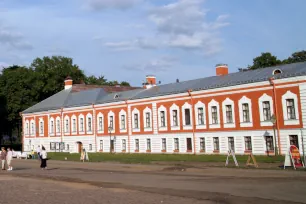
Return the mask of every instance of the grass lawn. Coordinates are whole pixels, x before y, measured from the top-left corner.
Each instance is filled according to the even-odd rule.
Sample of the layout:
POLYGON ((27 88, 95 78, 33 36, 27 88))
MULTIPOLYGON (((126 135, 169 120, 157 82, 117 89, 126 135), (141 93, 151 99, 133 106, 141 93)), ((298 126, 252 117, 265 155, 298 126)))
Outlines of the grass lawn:
MULTIPOLYGON (((192 162, 225 162, 228 155, 195 155, 173 154, 121 154, 99 153, 88 153, 89 158, 91 162, 95 162, 112 161, 124 163, 146 163, 146 164, 159 161, 164 162, 179 162, 183 161, 192 162)), ((80 161, 80 154, 60 153, 48 153, 48 157, 52 160, 65 160, 66 157, 68 161, 80 161)), ((256 161, 259 163, 280 163, 284 162, 284 156, 255 156, 256 161)), ((249 156, 236 155, 238 162, 246 162, 248 157, 249 156)))

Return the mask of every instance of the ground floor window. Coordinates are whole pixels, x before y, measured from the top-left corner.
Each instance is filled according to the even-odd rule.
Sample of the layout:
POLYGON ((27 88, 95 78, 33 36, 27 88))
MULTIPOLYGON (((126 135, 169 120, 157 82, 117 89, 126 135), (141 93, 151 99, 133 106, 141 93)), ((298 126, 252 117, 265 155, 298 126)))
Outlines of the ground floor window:
POLYGON ((177 151, 179 151, 179 139, 178 138, 174 138, 174 149, 177 151))
MULTIPOLYGON (((191 138, 187 138, 186 140, 187 146, 187 151, 192 151, 192 139, 191 138)), ((186 110, 187 110, 187 109, 186 108, 186 110)))
POLYGON ((166 151, 166 138, 162 138, 162 150, 165 151, 166 151))
POLYGON ((92 151, 92 144, 89 144, 89 151, 92 151))
POLYGON ((103 150, 103 140, 100 140, 100 150, 103 150))
POLYGON ((235 137, 228 137, 228 145, 229 149, 232 149, 230 150, 235 151, 234 138, 235 137))
POLYGON ((139 151, 139 139, 135 139, 135 150, 138 151, 139 151))
POLYGON ((67 144, 67 150, 69 150, 69 144, 67 144))
POLYGON ((297 135, 289 135, 290 145, 294 145, 298 148, 299 148, 298 137, 297 135))
POLYGON ((123 139, 122 142, 122 151, 126 151, 126 139, 123 139))
POLYGON ((251 137, 250 136, 246 136, 245 139, 245 151, 252 151, 252 144, 251 137))
POLYGON ((201 151, 205 151, 205 138, 200 138, 200 149, 201 151))
POLYGON ((274 151, 273 137, 271 136, 267 136, 265 137, 266 141, 266 145, 267 151, 274 151))
POLYGON ((214 151, 219 151, 219 138, 218 137, 214 137, 213 139, 214 151))
POLYGON ((151 139, 147 139, 147 150, 151 150, 151 139))

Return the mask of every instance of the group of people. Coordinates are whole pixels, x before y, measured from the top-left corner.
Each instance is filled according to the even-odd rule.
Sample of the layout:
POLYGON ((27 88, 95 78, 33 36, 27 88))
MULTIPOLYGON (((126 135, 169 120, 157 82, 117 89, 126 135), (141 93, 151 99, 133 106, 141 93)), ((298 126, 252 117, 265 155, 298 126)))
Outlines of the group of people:
POLYGON ((47 154, 46 150, 44 146, 43 145, 41 149, 40 150, 40 146, 38 146, 37 151, 38 158, 41 162, 40 168, 43 170, 47 169, 47 154))
POLYGON ((9 171, 13 170, 12 163, 13 153, 10 148, 7 148, 7 150, 3 147, 2 146, 0 154, 0 158, 2 166, 2 170, 6 170, 6 166, 8 167, 7 170, 9 171))

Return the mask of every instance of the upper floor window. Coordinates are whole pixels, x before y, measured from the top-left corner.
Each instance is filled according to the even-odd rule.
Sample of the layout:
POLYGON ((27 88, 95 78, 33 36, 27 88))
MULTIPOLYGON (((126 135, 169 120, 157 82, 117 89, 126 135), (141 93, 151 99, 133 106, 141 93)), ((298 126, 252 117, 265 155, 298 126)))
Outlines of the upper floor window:
POLYGON ((268 101, 264 101, 262 102, 263 106, 263 117, 264 121, 270 121, 271 119, 271 115, 270 102, 268 101))
POLYGON ((99 123, 99 131, 102 131, 103 129, 103 117, 100 116, 98 120, 99 120, 98 123, 99 121, 98 125, 99 123))
POLYGON ((31 122, 31 134, 34 134, 35 133, 34 128, 35 130, 34 126, 34 122, 31 122))
POLYGON ((40 123, 40 134, 43 134, 44 133, 43 122, 42 120, 40 123))
POLYGON ((233 123, 232 109, 232 105, 226 105, 226 122, 229 123, 233 123))
POLYGON ((26 134, 29 134, 29 125, 27 121, 26 126, 26 134))
POLYGON ((185 109, 185 125, 191 125, 190 114, 190 109, 185 109))
POLYGON ((165 127, 166 126, 165 123, 165 111, 160 111, 160 117, 161 123, 161 127, 165 127))
POLYGON ((151 127, 150 114, 148 111, 146 114, 146 126, 147 128, 151 127))
POLYGON ((125 115, 121 115, 121 129, 126 129, 125 124, 125 115))
POLYGON ((76 118, 72 119, 72 131, 75 132, 76 132, 76 119, 74 119, 76 118))
POLYGON ((204 125, 204 111, 203 107, 199 107, 201 108, 198 108, 198 125, 204 125))
POLYGON ((65 121, 65 132, 68 133, 69 131, 69 120, 67 118, 65 121))
POLYGON ((138 114, 136 114, 138 113, 134 114, 134 128, 137 129, 139 128, 139 123, 138 114))
POLYGON ((295 109, 294 104, 294 99, 287 99, 286 101, 287 111, 287 115, 288 119, 296 119, 295 109))
POLYGON ((52 123, 50 124, 51 128, 50 126, 50 132, 51 134, 54 133, 54 121, 53 120, 49 123, 52 123))
POLYGON ((172 111, 173 115, 173 126, 178 126, 178 116, 177 115, 178 111, 176 110, 174 110, 172 111))
POLYGON ((84 130, 84 118, 80 118, 80 132, 83 132, 84 130))
POLYGON ((249 108, 249 104, 248 103, 244 103, 242 104, 243 118, 243 122, 250 122, 250 117, 249 108))
POLYGON ((113 125, 113 121, 114 123, 113 118, 113 116, 109 116, 109 126, 112 130, 114 126, 113 125))
POLYGON ((218 117, 217 110, 217 106, 212 106, 211 108, 212 120, 212 124, 218 124, 218 117))
POLYGON ((60 133, 60 121, 61 120, 57 119, 56 124, 56 129, 57 133, 60 133))
POLYGON ((92 130, 92 118, 90 117, 86 118, 88 119, 88 131, 91 132, 92 130))

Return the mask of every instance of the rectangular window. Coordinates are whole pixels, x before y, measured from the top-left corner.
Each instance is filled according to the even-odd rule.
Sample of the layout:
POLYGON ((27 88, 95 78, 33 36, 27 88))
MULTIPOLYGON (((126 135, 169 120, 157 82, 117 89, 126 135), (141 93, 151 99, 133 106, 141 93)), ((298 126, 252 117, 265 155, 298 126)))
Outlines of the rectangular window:
POLYGON ((299 147, 298 136, 296 135, 289 135, 290 145, 295 145, 298 149, 299 147))
POLYGON ((26 127, 26 134, 30 133, 29 132, 29 124, 27 122, 26 127))
POLYGON ((263 104, 263 111, 264 121, 269 121, 271 120, 271 116, 270 103, 269 101, 265 101, 261 104, 263 104))
POLYGON ((174 149, 177 151, 179 151, 179 139, 178 138, 174 138, 174 149))
POLYGON ((121 129, 126 129, 125 124, 125 115, 121 115, 121 129))
POLYGON ((166 138, 162 138, 162 150, 165 151, 166 151, 167 147, 166 149, 166 138))
POLYGON ((139 122, 138 118, 138 114, 134 114, 134 128, 137 129, 139 128, 139 123, 137 122, 139 122))
POLYGON ((92 151, 92 144, 89 144, 89 151, 92 151))
POLYGON ((178 126, 178 121, 177 110, 174 110, 172 111, 173 115, 173 126, 178 126))
POLYGON ((185 125, 191 125, 190 111, 190 109, 185 109, 185 125))
POLYGON ((69 144, 67 144, 67 150, 69 150, 69 144))
POLYGON ((99 117, 99 131, 102 131, 103 129, 103 118, 101 117, 99 117))
POLYGON ((82 118, 80 118, 80 132, 83 132, 84 130, 84 119, 82 118))
POLYGON ((213 106, 211 107, 212 119, 212 124, 218 124, 217 108, 217 107, 218 106, 213 106))
POLYGON ((286 100, 287 110, 287 115, 289 120, 292 119, 296 119, 295 109, 294 104, 294 100, 292 99, 288 99, 286 100))
POLYGON ((114 120, 113 122, 113 116, 109 116, 109 126, 112 130, 113 128, 113 124, 114 120))
POLYGON ((266 138, 266 145, 267 151, 274 151, 273 136, 268 136, 264 137, 266 138))
POLYGON ((229 123, 233 123, 232 110, 232 105, 226 105, 226 122, 229 123))
POLYGON ((151 139, 147 139, 147 150, 151 150, 151 139))
POLYGON ((138 151, 139 151, 139 139, 135 139, 135 150, 138 151))
POLYGON ((246 136, 245 139, 245 151, 252 151, 252 144, 251 137, 250 136, 246 136))
POLYGON ((150 117, 150 113, 147 112, 146 115, 146 127, 149 128, 151 127, 150 117))
POLYGON ((244 103, 243 105, 242 103, 243 118, 243 122, 250 122, 249 109, 249 104, 248 103, 244 103))
POLYGON ((204 125, 204 109, 202 108, 198 108, 198 125, 204 125))
POLYGON ((189 152, 193 151, 192 150, 192 139, 190 138, 186 138, 187 150, 189 152))
POLYGON ((165 123, 165 111, 160 111, 161 127, 165 127, 166 126, 165 123))
POLYGON ((126 151, 126 139, 123 139, 122 142, 122 151, 126 151))
POLYGON ((32 122, 31 127, 31 134, 34 134, 34 124, 32 122))
POLYGON ((219 138, 218 137, 214 137, 213 139, 214 151, 219 151, 219 138))
POLYGON ((200 138, 200 150, 203 152, 205 152, 205 138, 200 138))
POLYGON ((40 134, 43 134, 44 133, 43 128, 43 122, 40 122, 40 134))
POLYGON ((54 121, 51 121, 51 128, 50 132, 53 133, 54 131, 54 121))
POLYGON ((69 131, 69 120, 67 118, 65 124, 66 124, 65 128, 66 126, 66 131, 64 132, 68 133, 69 131))
POLYGON ((228 137, 228 147, 233 151, 235 151, 234 138, 235 137, 228 137))
POLYGON ((100 140, 100 150, 103 150, 103 140, 100 140))
POLYGON ((76 119, 73 119, 73 132, 76 132, 76 119))
POLYGON ((57 129, 57 133, 60 133, 60 120, 57 120, 57 125, 56 123, 57 129))
POLYGON ((88 121, 88 132, 91 132, 92 130, 92 120, 89 116, 88 121))

